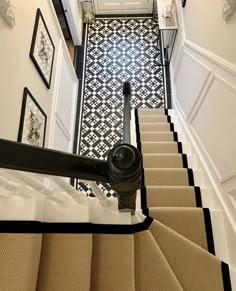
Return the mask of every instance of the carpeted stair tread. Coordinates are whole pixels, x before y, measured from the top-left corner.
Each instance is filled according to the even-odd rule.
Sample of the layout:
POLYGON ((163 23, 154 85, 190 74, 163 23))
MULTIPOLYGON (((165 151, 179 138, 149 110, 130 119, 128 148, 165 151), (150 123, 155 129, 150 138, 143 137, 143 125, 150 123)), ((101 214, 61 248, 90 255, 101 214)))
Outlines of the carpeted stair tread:
POLYGON ((146 189, 147 207, 196 207, 197 205, 195 190, 196 189, 192 186, 147 186, 146 189))
POLYGON ((56 290, 58 291, 73 290, 90 291, 91 262, 92 254, 92 234, 44 234, 38 280, 37 291, 50 291, 56 290))
POLYGON ((142 148, 142 153, 145 154, 166 153, 177 153, 179 152, 178 143, 176 142, 142 142, 141 146, 142 148))
POLYGON ((172 229, 180 234, 198 245, 206 250, 208 250, 206 231, 205 224, 204 213, 202 208, 186 208, 176 207, 172 208, 168 207, 150 207, 149 210, 149 215, 166 226, 172 229))
POLYGON ((91 283, 91 291, 102 291, 106 290, 119 291, 135 291, 134 262, 134 239, 133 235, 101 234, 94 234, 93 237, 92 267, 91 274, 92 272, 91 283))
POLYGON ((14 233, 1 233, 0 236, 0 290, 3 291, 29 291, 36 290, 38 272, 41 250, 42 238, 42 234, 14 233))
POLYGON ((144 171, 145 185, 152 186, 188 186, 190 185, 189 178, 189 174, 188 169, 159 169, 153 169, 145 168, 144 171))
POLYGON ((221 261, 217 258, 206 251, 202 248, 182 236, 159 222, 154 220, 149 228, 152 234, 170 266, 184 290, 193 291, 197 291, 202 290, 206 291, 211 290, 224 291, 221 268, 221 261))
POLYGON ((183 163, 187 161, 186 156, 183 156, 182 154, 143 154, 143 167, 146 168, 182 168, 186 165, 183 163), (184 159, 185 157, 185 161, 184 159))
POLYGON ((138 111, 138 115, 165 115, 166 113, 164 109, 139 109, 138 111))
POLYGON ((145 142, 171 142, 175 141, 174 138, 174 132, 169 131, 163 132, 153 132, 149 131, 151 132, 140 132, 140 139, 142 143, 145 142))
POLYGON ((163 132, 170 131, 171 129, 171 124, 169 123, 143 123, 139 124, 140 133, 141 132, 163 132))
POLYGON ((145 123, 167 123, 168 121, 168 116, 166 115, 140 115, 138 118, 140 124, 145 123))
MULTIPOLYGON (((173 291, 183 290, 180 284, 176 278, 159 247, 156 243, 152 235, 149 230, 147 230, 134 234, 135 265, 135 291, 160 291, 164 290, 173 291)), ((125 288, 124 289, 120 289, 120 291, 128 291, 132 289, 125 288)), ((106 290, 114 290, 112 289, 103 289, 106 290)))

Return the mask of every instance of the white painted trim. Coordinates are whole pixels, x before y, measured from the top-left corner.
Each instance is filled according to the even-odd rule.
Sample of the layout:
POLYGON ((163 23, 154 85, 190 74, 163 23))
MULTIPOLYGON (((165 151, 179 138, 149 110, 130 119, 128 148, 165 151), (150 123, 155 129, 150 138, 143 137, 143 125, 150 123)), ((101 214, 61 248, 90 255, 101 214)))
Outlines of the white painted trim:
POLYGON ((229 198, 236 212, 236 188, 232 188, 234 189, 229 190, 228 193, 229 198), (235 195, 235 199, 233 198, 235 195))
POLYGON ((48 146, 49 148, 53 148, 53 141, 55 130, 55 115, 58 98, 60 74, 61 73, 62 55, 62 40, 60 39, 58 47, 58 55, 55 66, 55 74, 54 78, 55 78, 53 90, 53 97, 51 110, 50 115, 50 124, 48 138, 48 146))
POLYGON ((146 8, 140 8, 136 9, 132 8, 133 9, 126 9, 128 8, 124 6, 127 4, 122 4, 124 5, 120 11, 120 9, 116 9, 112 10, 112 9, 103 10, 99 10, 99 6, 98 3, 99 1, 102 2, 102 0, 93 0, 94 8, 96 16, 97 15, 110 15, 108 14, 115 15, 123 15, 124 13, 129 14, 150 14, 150 16, 153 12, 153 1, 157 1, 155 0, 148 0, 147 3, 148 7, 146 8))
POLYGON ((229 257, 226 238, 225 234, 225 230, 224 221, 222 210, 216 209, 214 210, 210 210, 211 221, 212 227, 213 237, 215 249, 216 256, 221 260, 227 262, 229 261, 229 257))
POLYGON ((188 47, 204 57, 210 61, 223 69, 228 72, 235 76, 236 76, 236 65, 235 65, 232 63, 205 49, 192 42, 189 40, 185 39, 184 44, 187 48, 188 47))
POLYGON ((175 83, 176 81, 176 79, 179 73, 179 72, 183 58, 184 54, 184 48, 182 47, 180 51, 180 54, 177 62, 176 69, 174 72, 173 79, 175 83))
POLYGON ((195 102, 195 103, 188 117, 188 122, 191 124, 195 118, 201 107, 215 79, 215 74, 212 74, 204 84, 204 85, 201 91, 202 94, 199 95, 198 102, 195 102), (208 85, 207 83, 208 80, 208 85))
MULTIPOLYGON (((194 136, 188 127, 188 126, 182 115, 180 106, 177 101, 176 99, 174 100, 175 104, 175 111, 182 125, 185 132, 188 137, 188 139, 192 146, 196 155, 205 171, 206 175, 206 186, 212 188, 215 194, 216 198, 219 202, 226 217, 227 221, 226 223, 228 223, 231 230, 230 232, 227 232, 227 244, 228 248, 232 242, 236 242, 236 225, 234 219, 225 202, 221 195, 217 186, 213 179, 212 174, 199 148, 198 144, 197 144, 194 136)), ((231 261, 231 258, 229 258, 229 261, 231 261)))
POLYGON ((59 117, 57 113, 55 113, 56 118, 55 121, 55 125, 57 124, 60 129, 65 137, 66 137, 69 142, 72 137, 71 135, 67 130, 59 117))
POLYGON ((71 59, 69 54, 67 54, 65 48, 63 48, 63 42, 60 38, 58 49, 58 56, 57 58, 55 80, 53 90, 54 94, 53 95, 53 100, 52 105, 50 122, 49 139, 48 146, 53 149, 54 145, 55 127, 56 123, 68 141, 68 151, 71 152, 73 151, 74 134, 75 124, 74 120, 76 119, 76 105, 78 93, 78 88, 79 82, 75 73, 73 66, 71 66, 71 59), (63 73, 62 70, 62 60, 64 56, 64 58, 68 69, 73 82, 73 94, 71 102, 72 102, 71 107, 72 109, 70 123, 70 130, 67 129, 57 111, 58 98, 60 85, 60 78, 63 73))
MULTIPOLYGON (((190 123, 189 126, 193 134, 205 156, 211 165, 218 179, 221 183, 223 183, 227 181, 233 177, 236 176, 236 170, 226 175, 222 176, 217 169, 213 161, 210 157, 202 142, 201 141, 192 125, 190 123)), ((200 109, 211 87, 214 82, 214 80, 218 80, 219 81, 225 86, 231 90, 236 96, 236 88, 234 87, 219 76, 216 74, 214 74, 210 80, 210 82, 207 87, 205 94, 202 97, 199 103, 199 104, 195 110, 194 114, 191 118, 191 121, 187 120, 191 123, 192 123, 200 109)))
POLYGON ((81 101, 79 107, 80 105, 80 117, 78 131, 78 137, 76 153, 79 154, 79 147, 81 134, 82 128, 83 109, 84 102, 84 98, 85 82, 84 78, 86 71, 86 62, 87 48, 87 44, 88 28, 88 24, 86 24, 85 38, 84 49, 83 66, 83 77, 82 81, 81 96, 81 101))
MULTIPOLYGON (((189 120, 190 115, 191 117, 192 112, 197 104, 200 97, 201 96, 207 82, 210 76, 211 72, 212 72, 210 68, 205 65, 196 58, 191 54, 184 49, 183 50, 183 55, 185 55, 189 57, 191 59, 203 69, 207 74, 207 75, 200 90, 194 103, 193 103, 191 108, 189 112, 186 116, 186 119, 189 120)), ((182 64, 182 61, 181 62, 182 64)))
POLYGON ((215 54, 191 41, 187 39, 186 34, 185 27, 184 23, 183 10, 181 6, 181 1, 177 1, 177 11, 178 15, 181 19, 180 23, 182 24, 179 30, 179 33, 183 32, 182 33, 182 47, 187 47, 191 49, 211 62, 215 64, 221 68, 235 76, 236 76, 236 65, 233 63, 215 54))
POLYGON ((231 285, 232 291, 235 291, 236 289, 236 270, 234 270, 230 268, 230 273, 231 285))
POLYGON ((57 32, 59 33, 62 43, 64 49, 65 49, 64 51, 67 56, 67 57, 70 61, 69 60, 70 65, 69 65, 73 72, 75 78, 77 79, 77 77, 72 61, 66 44, 62 31, 60 27, 60 24, 57 17, 53 4, 51 0, 47 0, 47 2, 48 4, 53 17, 53 18, 57 25, 56 26, 57 32))

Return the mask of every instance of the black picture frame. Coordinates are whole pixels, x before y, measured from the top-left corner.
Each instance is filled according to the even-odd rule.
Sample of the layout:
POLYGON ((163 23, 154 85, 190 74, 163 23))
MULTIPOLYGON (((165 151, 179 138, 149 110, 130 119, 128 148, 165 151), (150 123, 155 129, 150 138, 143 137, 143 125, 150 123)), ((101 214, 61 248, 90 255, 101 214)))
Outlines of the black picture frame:
POLYGON ((184 8, 186 4, 186 1, 188 0, 182 0, 182 7, 184 8))
POLYGON ((27 144, 42 147, 44 147, 45 143, 46 128, 47 122, 47 116, 32 94, 27 87, 25 87, 23 93, 22 107, 21 109, 20 124, 19 128, 17 141, 27 144))
POLYGON ((40 9, 38 7, 36 14, 35 22, 34 27, 31 45, 30 52, 30 57, 32 60, 39 73, 48 89, 50 89, 52 75, 54 58, 55 51, 55 47, 49 32, 47 26, 40 9))

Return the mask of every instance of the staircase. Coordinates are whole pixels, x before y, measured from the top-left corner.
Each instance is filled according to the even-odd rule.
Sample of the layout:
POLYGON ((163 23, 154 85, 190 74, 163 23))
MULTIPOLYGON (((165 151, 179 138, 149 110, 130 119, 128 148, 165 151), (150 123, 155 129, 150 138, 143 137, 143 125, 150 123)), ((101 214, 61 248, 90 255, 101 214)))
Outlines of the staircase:
POLYGON ((180 290, 191 291, 209 291, 232 290, 231 285, 228 265, 216 257, 209 209, 202 207, 201 189, 195 185, 193 171, 188 168, 188 158, 183 152, 182 145, 178 140, 178 135, 168 115, 168 111, 155 109, 136 110, 136 123, 137 143, 143 157, 143 175, 141 193, 141 200, 142 212, 146 217, 143 222, 131 225, 113 225, 82 223, 53 223, 0 221, 0 291, 72 291, 76 290, 83 291, 176 291, 180 290))

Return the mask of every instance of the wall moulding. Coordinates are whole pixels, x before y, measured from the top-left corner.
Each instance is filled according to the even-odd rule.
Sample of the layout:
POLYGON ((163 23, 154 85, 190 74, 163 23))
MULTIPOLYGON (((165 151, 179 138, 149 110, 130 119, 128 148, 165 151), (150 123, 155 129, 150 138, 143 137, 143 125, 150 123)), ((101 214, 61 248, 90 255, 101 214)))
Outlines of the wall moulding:
POLYGON ((0 0, 0 14, 7 24, 12 28, 14 27, 16 23, 15 16, 15 5, 14 7, 10 0, 0 0))
POLYGON ((235 76, 236 76, 236 65, 216 55, 205 49, 186 39, 185 38, 184 45, 185 46, 191 49, 207 59, 218 66, 235 76))
POLYGON ((215 79, 215 74, 209 74, 209 75, 201 91, 203 94, 199 94, 197 102, 194 104, 192 109, 189 115, 188 116, 188 122, 191 124, 197 115, 208 93, 215 79))
POLYGON ((206 149, 202 143, 198 135, 195 130, 191 124, 196 117, 204 102, 204 101, 207 97, 210 90, 216 81, 218 81, 224 87, 228 89, 236 96, 236 88, 229 83, 217 74, 212 74, 209 80, 209 82, 206 88, 204 93, 201 98, 196 107, 194 113, 188 121, 190 127, 193 134, 197 140, 201 148, 212 167, 220 183, 224 183, 236 176, 236 169, 227 174, 223 175, 220 173, 215 164, 208 153, 206 149))
MULTIPOLYGON (((212 70, 201 62, 194 56, 191 53, 187 52, 184 48, 184 55, 188 56, 191 59, 203 69, 206 73, 205 81, 203 83, 200 89, 196 99, 192 106, 192 107, 187 116, 187 119, 189 123, 191 123, 190 118, 191 120, 191 116, 193 113, 195 117, 195 108, 197 108, 198 107, 197 105, 199 102, 209 79, 211 79, 210 75, 211 77, 212 70)), ((209 91, 210 87, 213 84, 211 83, 207 91, 209 91)), ((200 107, 200 105, 199 108, 196 110, 198 111, 200 107)), ((212 81, 213 83, 213 80, 212 81)), ((201 106, 201 103, 200 104, 201 106)))
POLYGON ((233 189, 232 189, 229 191, 228 192, 229 197, 231 202, 233 205, 233 206, 235 209, 236 211, 236 188, 235 188, 233 189))

